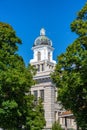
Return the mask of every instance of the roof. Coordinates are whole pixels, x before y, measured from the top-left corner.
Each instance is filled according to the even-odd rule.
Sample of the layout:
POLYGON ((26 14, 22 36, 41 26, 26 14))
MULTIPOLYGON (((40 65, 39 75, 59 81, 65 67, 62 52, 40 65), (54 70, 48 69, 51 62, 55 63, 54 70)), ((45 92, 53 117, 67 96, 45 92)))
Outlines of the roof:
POLYGON ((43 27, 40 31, 40 36, 39 36, 35 39, 34 46, 45 45, 47 45, 52 46, 52 42, 45 34, 45 29, 43 27))
POLYGON ((61 118, 68 117, 73 117, 73 113, 70 111, 65 111, 61 113, 60 113, 59 117, 63 117, 61 118))

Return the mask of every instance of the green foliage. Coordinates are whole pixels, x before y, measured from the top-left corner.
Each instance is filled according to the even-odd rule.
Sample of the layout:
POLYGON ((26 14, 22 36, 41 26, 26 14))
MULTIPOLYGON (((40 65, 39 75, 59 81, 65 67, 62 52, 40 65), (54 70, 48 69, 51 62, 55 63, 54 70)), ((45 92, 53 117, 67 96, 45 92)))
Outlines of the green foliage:
POLYGON ((54 122, 54 124, 52 126, 52 130, 64 130, 60 127, 62 126, 57 122, 54 122))
MULTIPOLYGON (((40 123, 42 124, 37 123, 37 127, 39 128, 43 128, 45 123, 44 124, 44 118, 43 114, 40 109, 41 109, 44 107, 40 104, 38 104, 37 107, 34 105, 34 97, 29 93, 31 86, 35 84, 35 82, 33 79, 33 77, 35 73, 35 71, 33 67, 29 65, 30 66, 26 67, 22 58, 16 52, 18 49, 18 44, 21 44, 21 40, 17 37, 15 32, 11 26, 7 24, 3 23, 0 22, 0 127, 10 130, 14 129, 15 130, 22 129, 22 126, 27 129, 27 128, 31 128, 31 124, 33 123, 33 126, 36 126, 36 122, 35 123, 36 118, 38 119, 40 119, 36 121, 43 120, 43 122, 40 123), (37 108, 38 106, 38 110, 37 108), (39 116, 41 117, 38 117, 39 116)), ((29 129, 32 130, 34 129, 29 129)))
POLYGON ((42 130, 43 129, 43 125, 44 127, 46 123, 44 117, 44 111, 41 99, 40 98, 37 104, 34 104, 33 110, 30 114, 31 120, 31 122, 29 118, 27 118, 27 128, 31 128, 29 129, 31 130, 42 130), (29 126, 30 127, 28 127, 28 126, 29 126))
POLYGON ((71 25, 71 30, 77 34, 78 34, 78 38, 69 46, 67 48, 65 53, 61 54, 58 58, 58 62, 56 66, 55 70, 52 76, 52 78, 54 82, 58 88, 58 100, 60 100, 62 104, 65 108, 65 109, 70 110, 72 111, 75 117, 77 123, 81 128, 85 130, 87 127, 87 90, 87 3, 78 14, 76 20, 73 21, 71 25))

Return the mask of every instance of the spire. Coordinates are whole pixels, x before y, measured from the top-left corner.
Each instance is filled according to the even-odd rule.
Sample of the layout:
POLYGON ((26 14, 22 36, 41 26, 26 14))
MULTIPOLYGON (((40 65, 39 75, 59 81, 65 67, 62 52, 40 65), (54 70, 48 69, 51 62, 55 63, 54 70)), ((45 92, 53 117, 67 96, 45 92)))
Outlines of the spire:
POLYGON ((43 27, 40 31, 40 35, 45 36, 45 32, 46 32, 44 28, 43 27))

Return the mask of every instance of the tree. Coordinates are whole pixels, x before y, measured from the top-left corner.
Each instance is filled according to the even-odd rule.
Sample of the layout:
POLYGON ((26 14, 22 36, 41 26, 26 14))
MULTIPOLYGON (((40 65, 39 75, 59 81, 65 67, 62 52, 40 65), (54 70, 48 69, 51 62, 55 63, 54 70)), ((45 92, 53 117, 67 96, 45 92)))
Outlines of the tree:
POLYGON ((85 6, 78 12, 77 17, 71 24, 71 28, 72 32, 75 32, 78 36, 74 42, 72 44, 68 46, 65 53, 61 54, 58 58, 58 62, 55 69, 54 73, 52 74, 52 78, 54 82, 58 88, 58 100, 61 101, 61 102, 65 109, 70 110, 71 110, 74 115, 78 126, 85 130, 86 129, 87 129, 87 92, 87 4, 85 4, 85 6))
MULTIPOLYGON (((45 127, 45 123, 46 123, 43 117, 44 117, 44 111, 42 103, 42 100, 40 99, 39 98, 38 103, 37 105, 36 103, 33 109, 33 111, 34 112, 30 113, 31 121, 31 123, 29 119, 28 121, 26 122, 29 123, 30 129, 31 130, 42 130, 43 128, 44 125, 45 127)), ((28 119, 30 118, 26 118, 28 119)), ((27 124, 27 125, 28 125, 29 124, 27 124)))
POLYGON ((64 130, 60 127, 62 126, 57 122, 54 122, 54 124, 52 126, 52 130, 64 130))
MULTIPOLYGON (((12 27, 8 24, 0 22, 0 127, 5 129, 12 130, 21 130, 23 126, 26 129, 34 130, 31 127, 31 123, 35 120, 36 116, 42 115, 42 116, 38 118, 43 119, 43 123, 39 124, 38 123, 38 127, 44 127, 45 123, 44 117, 39 108, 39 110, 38 111, 34 103, 34 98, 30 93, 31 86, 35 84, 35 82, 33 79, 33 77, 35 73, 35 71, 31 65, 30 67, 30 65, 26 67, 24 63, 23 58, 17 54, 18 48, 18 44, 21 44, 21 40, 17 37, 15 32, 12 27), (34 112, 34 117, 33 115, 34 112), (38 113, 40 114, 35 114, 38 113)), ((38 109, 39 107, 43 108, 41 104, 37 104, 38 109)), ((34 126, 36 125, 34 121, 33 127, 34 126)))

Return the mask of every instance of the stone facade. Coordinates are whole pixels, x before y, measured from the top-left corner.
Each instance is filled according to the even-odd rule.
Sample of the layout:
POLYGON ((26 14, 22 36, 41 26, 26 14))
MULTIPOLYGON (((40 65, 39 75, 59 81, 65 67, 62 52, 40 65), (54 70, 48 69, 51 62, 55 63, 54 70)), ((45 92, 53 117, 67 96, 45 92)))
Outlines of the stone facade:
POLYGON ((65 110, 61 109, 61 107, 57 101, 57 90, 55 86, 54 85, 51 80, 50 75, 53 71, 55 67, 56 63, 57 62, 53 60, 53 52, 54 48, 52 46, 52 41, 45 35, 45 31, 46 30, 42 29, 40 31, 40 36, 36 38, 36 39, 32 48, 33 52, 33 59, 30 60, 30 64, 37 68, 37 73, 34 77, 34 78, 37 82, 37 84, 31 88, 31 93, 35 95, 36 99, 37 102, 39 97, 42 98, 44 107, 45 114, 44 112, 46 123, 45 130, 50 130, 52 127, 52 125, 55 121, 59 121, 63 128, 66 128, 66 119, 67 119, 68 124, 68 128, 72 128, 76 129, 76 124, 75 126, 74 120, 71 115, 68 114, 68 116, 66 114, 66 116, 61 113, 65 112, 65 110), (71 117, 70 118, 65 118, 67 117, 71 117))
POLYGON ((54 68, 56 63, 53 59, 53 52, 54 48, 52 46, 52 42, 49 38, 45 36, 45 30, 43 29, 41 29, 40 34, 40 36, 35 40, 34 45, 32 49, 34 53, 33 58, 34 59, 30 60, 30 64, 35 66, 37 69, 37 73, 34 78, 36 81, 37 79, 37 84, 34 86, 32 86, 31 91, 32 94, 35 94, 35 92, 38 93, 34 96, 37 96, 37 100, 40 96, 42 99, 41 95, 41 92, 43 92, 44 99, 43 100, 45 115, 46 124, 45 128, 47 129, 51 129, 52 125, 53 124, 55 119, 54 118, 55 96, 55 88, 51 80, 50 75, 54 68))

